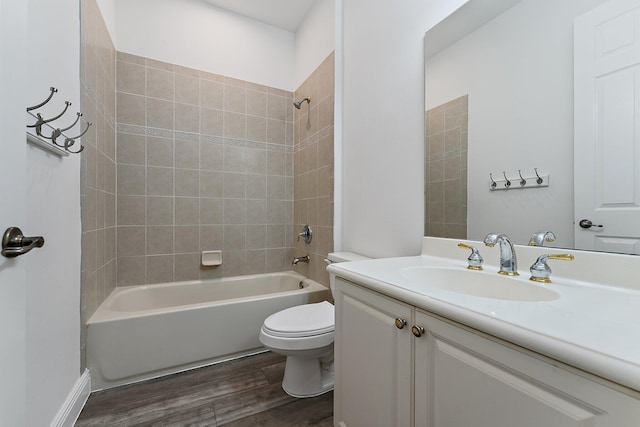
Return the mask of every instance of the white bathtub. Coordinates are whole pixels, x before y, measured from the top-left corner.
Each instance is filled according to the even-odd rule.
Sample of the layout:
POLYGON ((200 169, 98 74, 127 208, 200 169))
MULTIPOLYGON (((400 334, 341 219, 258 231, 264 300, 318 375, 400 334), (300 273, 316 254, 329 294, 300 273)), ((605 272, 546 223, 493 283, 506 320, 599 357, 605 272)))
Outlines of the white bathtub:
POLYGON ((286 272, 200 281, 194 281, 116 288, 100 306, 87 323, 87 365, 90 370, 93 391, 173 373, 257 352, 264 349, 257 338, 264 319, 273 313, 292 306, 326 300, 329 296, 328 288, 294 272, 286 272))

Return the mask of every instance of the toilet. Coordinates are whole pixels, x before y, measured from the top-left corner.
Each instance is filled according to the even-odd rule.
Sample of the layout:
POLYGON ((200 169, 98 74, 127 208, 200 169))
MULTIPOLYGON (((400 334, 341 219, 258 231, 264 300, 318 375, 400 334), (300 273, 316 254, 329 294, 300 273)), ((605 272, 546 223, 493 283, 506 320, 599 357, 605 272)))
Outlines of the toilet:
MULTIPOLYGON (((265 319, 259 335, 260 342, 267 348, 276 353, 287 356, 282 387, 285 392, 291 396, 298 398, 314 397, 333 390, 334 382, 333 357, 334 325, 334 306, 327 301, 318 303, 306 304, 289 308, 275 313, 265 319)), ((327 261, 331 263, 370 259, 353 253, 341 252, 339 253, 329 253, 327 261)))

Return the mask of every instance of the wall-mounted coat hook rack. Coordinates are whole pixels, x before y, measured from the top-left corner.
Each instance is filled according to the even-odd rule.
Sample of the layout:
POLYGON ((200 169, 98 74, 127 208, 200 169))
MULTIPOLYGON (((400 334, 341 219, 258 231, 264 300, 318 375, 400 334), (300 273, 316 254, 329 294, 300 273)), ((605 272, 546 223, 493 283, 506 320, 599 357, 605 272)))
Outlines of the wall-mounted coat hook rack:
POLYGON ((78 136, 69 137, 63 133, 71 129, 81 121, 83 114, 79 112, 76 113, 76 119, 69 125, 63 128, 59 127, 54 127, 51 123, 61 118, 67 111, 72 104, 69 101, 65 101, 65 105, 62 111, 58 114, 49 118, 44 118, 42 114, 31 112, 46 105, 58 91, 55 87, 50 87, 50 92, 45 100, 35 105, 26 108, 27 114, 30 121, 35 119, 35 122, 27 125, 27 141, 41 148, 60 156, 66 156, 79 153, 83 151, 84 147, 81 143, 78 149, 71 149, 79 138, 86 134, 92 124, 91 122, 85 121, 86 127, 78 136), (30 132, 29 129, 33 129, 36 132, 30 132), (57 141, 63 137, 63 142, 57 141))
POLYGON ((506 171, 501 172, 504 178, 494 179, 492 173, 489 173, 490 180, 489 183, 489 187, 490 191, 532 188, 549 187, 549 175, 547 174, 539 175, 537 168, 534 168, 534 176, 524 176, 521 169, 517 169, 517 179, 515 174, 510 174, 513 178, 509 178, 506 171), (513 185, 515 180, 519 185, 513 185))

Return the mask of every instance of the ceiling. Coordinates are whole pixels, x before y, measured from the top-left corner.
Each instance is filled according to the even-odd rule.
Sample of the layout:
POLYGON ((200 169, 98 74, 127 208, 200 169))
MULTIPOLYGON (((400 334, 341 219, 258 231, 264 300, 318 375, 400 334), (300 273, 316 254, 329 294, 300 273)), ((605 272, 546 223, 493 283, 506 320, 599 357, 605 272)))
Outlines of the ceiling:
POLYGON ((306 15, 315 0, 202 0, 218 7, 288 31, 295 32, 306 15))

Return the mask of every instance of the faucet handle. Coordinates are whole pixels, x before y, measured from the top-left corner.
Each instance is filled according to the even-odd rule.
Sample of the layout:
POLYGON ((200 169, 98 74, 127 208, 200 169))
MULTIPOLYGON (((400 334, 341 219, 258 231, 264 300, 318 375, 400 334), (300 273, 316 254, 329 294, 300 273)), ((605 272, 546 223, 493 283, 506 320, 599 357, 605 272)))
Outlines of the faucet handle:
POLYGON ((472 246, 462 243, 458 243, 458 248, 470 249, 471 253, 468 259, 468 269, 473 270, 483 270, 482 263, 483 265, 483 259, 476 247, 472 246))
POLYGON ((539 231, 533 234, 528 244, 530 246, 543 246, 544 242, 551 242, 555 241, 556 237, 554 233, 550 231, 545 230, 539 231))
POLYGON ((555 254, 551 255, 545 254, 538 257, 536 261, 530 268, 531 275, 530 280, 543 283, 551 283, 550 277, 552 270, 547 264, 547 260, 551 259, 569 261, 573 260, 575 257, 571 254, 555 254))
POLYGON ((307 224, 308 225, 304 225, 302 231, 298 233, 298 237, 297 240, 299 241, 301 236, 302 237, 304 242, 307 244, 311 243, 312 239, 312 232, 311 227, 307 224))

